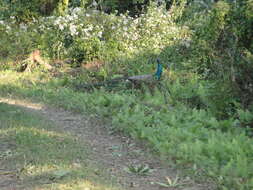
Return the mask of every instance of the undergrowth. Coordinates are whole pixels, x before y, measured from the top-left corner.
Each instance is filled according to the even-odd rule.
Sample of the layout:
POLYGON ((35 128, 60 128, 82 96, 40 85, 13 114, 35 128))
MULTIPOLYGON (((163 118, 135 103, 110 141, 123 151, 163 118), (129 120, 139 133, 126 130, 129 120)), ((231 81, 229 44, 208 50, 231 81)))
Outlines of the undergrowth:
POLYGON ((109 14, 100 11, 78 7, 72 8, 62 16, 54 15, 46 17, 40 17, 27 23, 18 23, 15 17, 6 18, 0 21, 0 44, 1 68, 0 95, 5 96, 13 95, 36 100, 78 112, 94 114, 107 118, 112 122, 114 130, 123 132, 136 138, 144 140, 161 155, 187 168, 195 175, 203 175, 208 176, 218 184, 220 189, 242 189, 251 190, 253 186, 253 157, 252 153, 253 119, 252 94, 253 90, 252 65, 253 57, 252 50, 253 46, 252 37, 253 5, 251 0, 240 0, 236 1, 222 0, 216 2, 203 0, 199 1, 191 1, 181 0, 170 3, 170 8, 153 3, 148 6, 146 11, 136 16, 114 13, 109 14), (155 68, 153 64, 158 56, 164 66, 162 85, 162 90, 156 90, 153 96, 146 92, 122 87, 111 89, 102 88, 88 93, 82 89, 76 91, 72 87, 80 83, 100 82, 120 76, 151 73, 155 68), (41 50, 43 59, 52 64, 56 69, 49 74, 45 71, 35 70, 33 74, 14 72, 20 69, 23 59, 32 52, 37 49, 41 50), (80 68, 95 63, 101 64, 96 70, 80 68), (62 68, 67 65, 69 67, 80 67, 71 74, 62 68))
MULTIPOLYGON (((148 93, 142 97, 135 93, 131 92, 111 92, 100 90, 91 93, 83 92, 76 92, 67 87, 60 86, 61 80, 49 80, 46 74, 19 74, 11 72, 1 72, 0 93, 1 96, 16 96, 24 98, 30 98, 36 101, 40 101, 74 111, 93 114, 106 118, 112 121, 113 130, 121 131, 135 138, 141 139, 147 142, 163 157, 170 160, 187 169, 195 176, 204 174, 212 179, 224 189, 251 189, 252 185, 252 166, 253 150, 252 139, 247 135, 247 131, 239 126, 243 120, 233 118, 222 120, 217 120, 212 113, 202 109, 193 109, 186 106, 184 104, 174 103, 173 106, 162 105, 163 100, 163 96, 158 90, 155 97, 150 96, 148 93)), ((240 109, 240 114, 246 116, 240 109)))

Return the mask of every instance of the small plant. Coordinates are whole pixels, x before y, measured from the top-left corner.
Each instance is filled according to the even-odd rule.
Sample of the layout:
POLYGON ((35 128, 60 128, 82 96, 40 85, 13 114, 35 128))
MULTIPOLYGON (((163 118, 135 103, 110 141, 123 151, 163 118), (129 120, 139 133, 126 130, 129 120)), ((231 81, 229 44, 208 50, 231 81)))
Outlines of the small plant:
POLYGON ((131 173, 139 175, 147 175, 153 171, 153 169, 152 169, 147 165, 142 164, 140 165, 132 165, 125 168, 125 172, 126 171, 129 173, 131 173))
POLYGON ((183 184, 179 182, 180 177, 179 179, 178 175, 175 179, 171 179, 170 177, 166 177, 166 181, 165 183, 159 182, 151 182, 151 184, 156 184, 162 187, 170 188, 171 187, 177 187, 183 185, 183 184))

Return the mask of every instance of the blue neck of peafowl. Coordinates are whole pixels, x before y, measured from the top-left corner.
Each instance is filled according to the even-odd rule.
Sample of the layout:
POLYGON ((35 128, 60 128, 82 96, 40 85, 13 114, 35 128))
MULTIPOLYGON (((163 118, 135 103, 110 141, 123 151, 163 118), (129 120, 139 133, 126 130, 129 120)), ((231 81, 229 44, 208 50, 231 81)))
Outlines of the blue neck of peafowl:
POLYGON ((154 76, 156 80, 160 80, 162 75, 163 69, 162 65, 159 60, 157 60, 158 64, 157 65, 157 69, 155 74, 154 75, 154 76))

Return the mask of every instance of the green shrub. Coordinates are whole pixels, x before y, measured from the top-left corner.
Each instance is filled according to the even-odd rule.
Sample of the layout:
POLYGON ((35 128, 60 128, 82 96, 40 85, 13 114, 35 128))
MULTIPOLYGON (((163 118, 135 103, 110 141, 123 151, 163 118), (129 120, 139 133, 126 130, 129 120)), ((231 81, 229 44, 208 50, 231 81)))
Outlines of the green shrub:
POLYGON ((238 129, 238 123, 235 119, 219 121, 203 110, 192 110, 180 105, 170 109, 157 111, 145 106, 131 104, 131 109, 128 105, 124 105, 113 119, 113 124, 136 138, 145 140, 151 144, 162 156, 171 157, 179 163, 184 164, 192 163, 195 167, 194 172, 198 173, 198 167, 205 171, 207 175, 213 178, 222 186, 234 189, 250 189, 252 186, 252 181, 253 173, 248 169, 253 167, 252 162, 252 152, 253 148, 251 140, 244 134, 242 130, 238 129))
POLYGON ((3 0, 1 4, 3 8, 1 9, 0 10, 0 19, 6 19, 8 20, 10 16, 15 17, 15 18, 18 23, 25 22, 31 22, 33 19, 43 15, 50 15, 57 6, 57 4, 59 0, 36 0, 28 1, 24 0, 14 1, 3 0))
MULTIPOLYGON (((148 9, 147 13, 135 18, 122 14, 118 16, 114 14, 106 14, 102 12, 86 10, 78 7, 70 10, 69 14, 62 16, 53 16, 41 18, 34 22, 24 25, 26 28, 27 34, 26 38, 32 38, 33 46, 42 50, 43 54, 49 57, 58 59, 73 58, 75 64, 85 62, 96 59, 101 59, 110 62, 121 59, 124 56, 130 58, 137 54, 149 51, 158 54, 162 48, 172 43, 175 38, 179 40, 183 38, 187 35, 188 27, 177 27, 173 20, 164 7, 157 7, 153 5, 148 9)), ((16 26, 16 30, 12 30, 9 35, 6 35, 5 39, 12 38, 13 34, 19 35, 19 32, 22 34, 22 29, 20 32, 16 26)), ((22 42, 20 42, 20 46, 23 46, 22 42)))

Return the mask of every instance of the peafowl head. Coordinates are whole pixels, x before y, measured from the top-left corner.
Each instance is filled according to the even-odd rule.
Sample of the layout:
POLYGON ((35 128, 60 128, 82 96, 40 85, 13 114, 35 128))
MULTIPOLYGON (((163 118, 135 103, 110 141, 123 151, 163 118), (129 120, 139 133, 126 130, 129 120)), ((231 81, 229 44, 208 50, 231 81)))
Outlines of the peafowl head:
POLYGON ((159 58, 157 60, 157 65, 156 74, 155 72, 154 76, 156 80, 160 80, 162 75, 163 69, 162 63, 161 62, 159 58))

